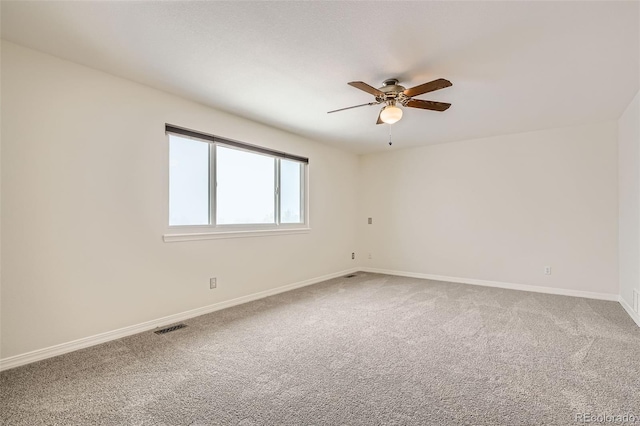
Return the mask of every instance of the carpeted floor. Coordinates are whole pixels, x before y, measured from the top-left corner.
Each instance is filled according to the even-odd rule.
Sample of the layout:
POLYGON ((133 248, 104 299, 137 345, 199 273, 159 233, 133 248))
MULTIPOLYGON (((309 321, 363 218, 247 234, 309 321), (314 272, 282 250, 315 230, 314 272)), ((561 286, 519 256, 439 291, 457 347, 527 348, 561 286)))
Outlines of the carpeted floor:
POLYGON ((575 425, 577 413, 640 416, 640 331, 618 303, 363 273, 354 278, 340 278, 185 321, 188 327, 162 336, 148 332, 0 373, 0 425, 376 425, 391 424, 416 425, 575 425))

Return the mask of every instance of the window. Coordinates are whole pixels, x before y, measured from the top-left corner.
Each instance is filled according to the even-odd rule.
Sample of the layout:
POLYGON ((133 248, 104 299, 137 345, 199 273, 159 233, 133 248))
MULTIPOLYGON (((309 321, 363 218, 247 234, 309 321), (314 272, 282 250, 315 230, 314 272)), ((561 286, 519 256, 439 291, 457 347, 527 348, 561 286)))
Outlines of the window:
POLYGON ((170 135, 170 225, 200 225, 209 223, 209 144, 194 140, 170 135))
POLYGON ((306 182, 308 159, 264 148, 246 144, 167 125, 166 130, 169 141, 169 222, 170 227, 198 228, 197 232, 221 232, 299 229, 307 227, 308 222, 306 204, 306 182))
POLYGON ((277 195, 276 170, 277 159, 268 156, 221 146, 215 146, 216 170, 216 223, 221 225, 256 224, 271 224, 275 223, 277 195))

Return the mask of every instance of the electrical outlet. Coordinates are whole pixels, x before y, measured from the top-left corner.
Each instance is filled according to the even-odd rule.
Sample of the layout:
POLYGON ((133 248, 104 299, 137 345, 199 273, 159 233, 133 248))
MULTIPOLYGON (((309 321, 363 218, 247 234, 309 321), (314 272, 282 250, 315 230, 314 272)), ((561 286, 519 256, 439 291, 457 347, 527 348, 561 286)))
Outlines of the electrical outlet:
POLYGON ((370 253, 368 253, 368 259, 372 259, 372 254, 370 253))
POLYGON ((214 289, 217 288, 217 278, 213 277, 211 278, 210 279, 210 289, 214 289))
POLYGON ((372 219, 370 216, 368 219, 368 224, 372 224, 372 219))
POLYGON ((352 260, 355 259, 355 254, 353 251, 351 255, 352 260))
POLYGON ((635 312, 640 314, 640 293, 639 291, 634 289, 633 292, 633 309, 635 312))
POLYGON ((551 267, 552 266, 545 266, 544 270, 544 274, 547 275, 551 275, 552 272, 551 267))

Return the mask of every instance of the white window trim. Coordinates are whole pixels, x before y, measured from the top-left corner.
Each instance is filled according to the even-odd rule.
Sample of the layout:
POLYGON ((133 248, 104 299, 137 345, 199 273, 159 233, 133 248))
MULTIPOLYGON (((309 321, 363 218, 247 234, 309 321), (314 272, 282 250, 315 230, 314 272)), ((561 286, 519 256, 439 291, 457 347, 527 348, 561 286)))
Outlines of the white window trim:
POLYGON ((248 230, 242 231, 238 230, 232 231, 218 231, 204 232, 182 233, 171 233, 163 235, 163 242, 170 242, 194 241, 203 240, 222 239, 237 238, 260 237, 287 235, 306 234, 310 232, 311 228, 306 227, 304 228, 290 228, 270 229, 248 230))
MULTIPOLYGON (((285 224, 281 223, 279 202, 280 180, 280 167, 276 167, 276 193, 274 199, 276 218, 277 223, 269 224, 249 224, 235 225, 231 224, 213 225, 167 225, 167 231, 163 236, 163 242, 197 241, 202 240, 257 237, 303 234, 311 232, 309 217, 309 172, 308 163, 303 166, 301 177, 302 182, 301 189, 301 213, 304 220, 300 223, 285 224)), ((240 147, 227 145, 222 141, 211 142, 193 137, 194 139, 211 144, 210 155, 210 222, 215 224, 216 218, 215 202, 216 198, 216 145, 222 146, 226 148, 244 150, 240 147)), ((167 146, 169 145, 169 133, 165 133, 167 146)), ((274 161, 279 161, 283 159, 274 156, 274 161)), ((191 138, 189 136, 179 135, 183 137, 191 138)), ((245 151, 252 152, 251 148, 245 151)))

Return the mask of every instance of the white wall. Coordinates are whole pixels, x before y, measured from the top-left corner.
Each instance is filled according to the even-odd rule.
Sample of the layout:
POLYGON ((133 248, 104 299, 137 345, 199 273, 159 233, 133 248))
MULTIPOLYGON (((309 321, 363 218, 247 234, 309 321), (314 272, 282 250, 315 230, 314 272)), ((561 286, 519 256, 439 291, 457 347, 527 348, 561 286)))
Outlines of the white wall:
MULTIPOLYGON (((2 197, 2 155, 2 132, 0 131, 0 351, 1 353, 2 339, 2 317, 1 313, 2 299, 2 244, 1 245, 2 237, 1 233, 2 228, 1 224, 2 212, 2 205, 1 201, 2 197)), ((2 113, 1 115, 2 107, 2 86, 1 82, 2 70, 2 54, 1 56, 2 47, 0 44, 0 129, 2 128, 2 113)), ((1 354, 0 357, 1 360, 1 354)))
POLYGON ((633 289, 640 291, 640 142, 640 94, 636 95, 618 122, 619 166, 619 252, 620 296, 629 307, 633 307, 633 289))
POLYGON ((351 252, 355 249, 356 190, 358 163, 357 156, 261 125, 141 85, 11 44, 2 42, 2 285, 1 293, 2 359, 12 356, 296 282, 352 268, 351 252), (170 243, 162 242, 168 219, 168 146, 164 132, 165 122, 310 157, 310 213, 312 229, 310 234, 170 243), (209 291, 208 280, 212 276, 218 277, 218 289, 209 291))
POLYGON ((359 247, 365 266, 378 269, 516 284, 541 286, 564 290, 603 293, 615 298, 618 293, 617 240, 617 175, 616 122, 493 137, 368 155, 361 159, 361 189, 358 219, 359 247), (546 265, 552 267, 552 275, 543 275, 546 265), (368 217, 373 217, 373 225, 365 224, 368 217))
POLYGON ((2 42, 2 153, 0 167, 1 195, 1 359, 358 266, 618 295, 618 170, 617 137, 620 132, 620 270, 623 296, 628 299, 630 286, 638 284, 639 199, 638 95, 620 121, 466 141, 369 155, 360 157, 261 125, 141 85, 11 44, 2 42), (168 151, 164 131, 165 122, 310 157, 311 234, 170 243, 161 242, 167 225, 168 151), (218 276, 219 289, 210 291, 207 280, 218 276), (356 246, 357 223, 358 261, 349 259, 356 246), (552 276, 542 274, 545 265, 553 266, 552 276), (374 225, 366 225, 366 217, 373 217, 374 225))

